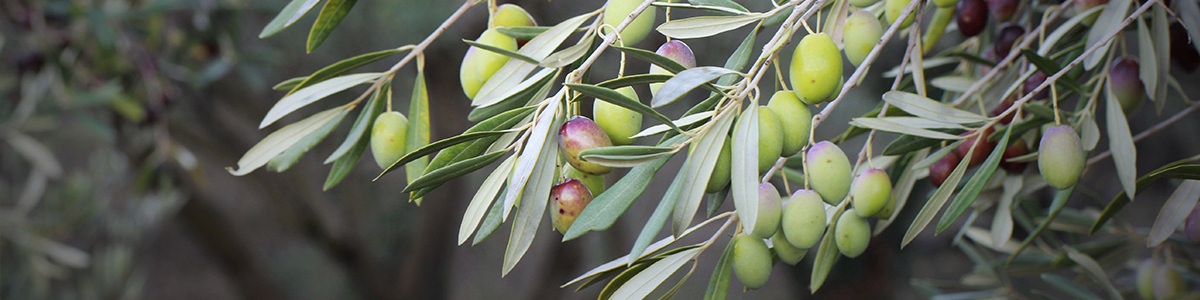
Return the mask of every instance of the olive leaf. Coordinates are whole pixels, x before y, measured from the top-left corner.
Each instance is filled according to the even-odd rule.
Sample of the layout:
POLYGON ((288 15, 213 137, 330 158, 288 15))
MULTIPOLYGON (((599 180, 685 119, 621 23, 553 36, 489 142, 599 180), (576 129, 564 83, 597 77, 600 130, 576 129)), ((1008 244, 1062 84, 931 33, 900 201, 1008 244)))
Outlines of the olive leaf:
POLYGON ((1163 205, 1158 214, 1147 238, 1147 247, 1156 247, 1166 240, 1185 221, 1189 215, 1197 205, 1197 201, 1200 200, 1200 180, 1184 180, 1163 205))
POLYGON ((718 119, 706 130, 700 133, 700 139, 695 142, 681 173, 689 174, 684 179, 673 212, 673 232, 677 235, 687 228, 700 205, 702 201, 704 192, 715 167, 733 120, 730 110, 726 110, 723 114, 718 115, 718 119))
POLYGON ((1084 66, 1089 70, 1094 68, 1105 58, 1109 48, 1111 48, 1113 39, 1103 39, 1123 29, 1122 20, 1126 17, 1131 4, 1133 0, 1114 0, 1108 2, 1088 33, 1086 47, 1090 48, 1100 43, 1105 43, 1105 45, 1093 52, 1084 59, 1084 66))
POLYGON ((687 262, 693 259, 701 253, 704 249, 702 246, 670 255, 650 265, 645 269, 635 275, 613 293, 610 298, 621 299, 643 299, 669 277, 687 262))
POLYGON ((594 148, 585 150, 579 153, 580 157, 589 162, 609 167, 624 168, 634 167, 657 159, 675 154, 680 149, 672 147, 644 146, 640 145, 629 145, 625 146, 614 146, 594 148))
POLYGON ((730 16, 702 16, 673 20, 663 23, 657 27, 657 31, 668 37, 679 39, 685 39, 702 38, 711 36, 736 29, 749 24, 763 19, 766 15, 759 13, 730 16))
POLYGON ((306 50, 310 53, 322 44, 329 35, 338 25, 355 4, 358 0, 329 0, 323 7, 312 27, 309 34, 306 46, 306 50))
POLYGON ((489 207, 491 207, 496 196, 508 178, 512 171, 516 156, 510 156, 501 163, 483 182, 474 195, 466 208, 458 234, 458 245, 462 245, 475 230, 483 218, 489 207))
POLYGON ((884 101, 904 111, 916 116, 936 121, 950 123, 966 124, 986 121, 988 118, 974 113, 968 112, 916 94, 900 91, 890 91, 881 96, 884 101))
MULTIPOLYGON (((520 188, 520 197, 521 201, 511 229, 510 236, 505 252, 502 270, 502 277, 508 274, 522 258, 529 248, 536 235, 540 223, 543 218, 550 195, 551 188, 554 183, 557 155, 552 154, 558 152, 558 142, 546 142, 536 143, 531 140, 525 147, 539 146, 539 151, 533 152, 528 148, 517 159, 516 165, 512 176, 523 176, 519 172, 524 160, 535 158, 537 162, 520 188), (540 155, 540 153, 551 153, 548 155, 540 155)), ((556 128, 561 119, 557 116, 558 112, 556 104, 560 102, 552 99, 552 103, 543 113, 549 117, 538 120, 549 124, 551 128, 556 128)), ((544 133, 535 129, 534 134, 548 138, 554 134, 556 130, 548 130, 544 133)), ((510 204, 506 201, 513 198, 510 192, 506 198, 505 209, 510 204)), ((513 191, 514 187, 511 180, 508 188, 509 192, 513 191)))
MULTIPOLYGON (((964 159, 956 166, 921 209, 903 237, 901 244, 902 249, 906 246, 919 234, 925 229, 937 213, 945 204, 957 186, 964 174, 969 164, 970 159, 964 159)), ((979 150, 972 146, 964 157, 971 157, 974 151, 979 150)))
POLYGON ((1108 138, 1113 160, 1116 166, 1116 173, 1126 195, 1132 200, 1136 190, 1136 169, 1137 153, 1123 109, 1113 93, 1110 86, 1106 86, 1107 93, 1106 110, 1106 117, 1108 138))
MULTIPOLYGON (((1199 159, 1200 157, 1193 157, 1171 163, 1150 172, 1137 180, 1137 189, 1135 193, 1146 191, 1150 184, 1160 179, 1167 178, 1174 178, 1200 180, 1200 164, 1184 164, 1199 159)), ((1090 233, 1095 233, 1100 228, 1114 215, 1131 201, 1125 193, 1119 193, 1106 207, 1089 230, 1090 233)))
POLYGON ((759 128, 758 103, 756 98, 751 100, 749 105, 741 114, 734 129, 731 152, 740 154, 731 156, 731 189, 735 209, 744 228, 754 228, 758 213, 759 193, 759 168, 758 164, 759 128))
POLYGON ((729 242, 726 247, 715 266, 709 282, 703 299, 708 300, 714 300, 725 299, 728 293, 729 286, 731 279, 734 242, 729 242))
POLYGON ((958 136, 928 129, 926 128, 965 128, 960 125, 949 123, 944 123, 921 118, 903 117, 885 117, 883 118, 854 118, 850 123, 855 126, 872 129, 879 131, 890 132, 933 139, 948 140, 962 138, 958 136))
MULTIPOLYGON (((974 174, 956 196, 940 219, 935 233, 940 233, 946 229, 966 211, 974 202, 995 173, 1005 151, 1008 147, 1008 142, 1014 127, 1010 126, 1005 132, 1005 134, 992 150, 986 160, 981 164, 974 174)), ((984 151, 979 145, 983 144, 981 139, 977 139, 975 144, 971 146, 972 151, 984 151)), ((971 159, 963 159, 963 162, 969 162, 971 159)), ((972 156, 968 154, 963 158, 968 158, 972 156)))
POLYGON ((275 86, 274 89, 279 90, 287 90, 289 95, 294 93, 298 90, 343 74, 343 73, 388 57, 402 51, 398 49, 388 49, 359 55, 339 61, 320 69, 308 76, 289 79, 275 86))
POLYGON ((360 73, 335 77, 301 89, 284 97, 270 109, 260 124, 259 129, 264 128, 272 124, 288 114, 300 108, 334 94, 379 77, 384 73, 360 73))
MULTIPOLYGON (((487 80, 480 88, 471 104, 474 107, 486 107, 505 99, 505 95, 514 94, 513 89, 517 89, 518 84, 538 65, 524 61, 510 59, 487 80)), ((535 60, 544 59, 563 43, 580 25, 592 15, 586 14, 577 16, 562 22, 557 25, 533 38, 516 52, 535 60)))
POLYGON ((660 107, 675 102, 685 94, 699 86, 727 74, 736 74, 736 71, 719 67, 696 67, 679 72, 671 79, 665 82, 651 101, 652 107, 660 107))
POLYGON ((320 2, 319 0, 293 0, 281 10, 279 14, 268 23, 259 34, 258 38, 265 38, 273 35, 281 31, 295 22, 320 2))
POLYGON ((276 172, 283 172, 289 169, 293 165, 306 153, 326 137, 339 125, 341 120, 347 113, 342 113, 315 131, 309 134, 285 151, 270 160, 267 167, 269 171, 276 172))
POLYGON ((270 134, 249 150, 239 159, 237 168, 227 167, 226 170, 235 176, 245 175, 266 164, 273 158, 285 151, 305 137, 319 129, 332 120, 339 119, 348 111, 349 106, 340 106, 313 115, 295 123, 290 124, 270 134))

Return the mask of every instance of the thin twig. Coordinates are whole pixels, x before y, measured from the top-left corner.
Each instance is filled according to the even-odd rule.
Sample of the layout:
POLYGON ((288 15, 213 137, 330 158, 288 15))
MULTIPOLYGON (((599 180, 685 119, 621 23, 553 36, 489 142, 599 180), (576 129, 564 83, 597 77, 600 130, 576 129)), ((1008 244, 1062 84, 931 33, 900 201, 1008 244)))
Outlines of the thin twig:
MULTIPOLYGON (((1151 135, 1158 132, 1183 119, 1188 114, 1200 108, 1200 101, 1194 102, 1186 108, 1167 119, 1164 120, 1145 130, 1134 136, 1132 140, 1136 142, 1146 138, 1151 135)), ((1087 160, 1087 165, 1091 165, 1101 161, 1111 156, 1111 150, 1107 150, 1087 160)))

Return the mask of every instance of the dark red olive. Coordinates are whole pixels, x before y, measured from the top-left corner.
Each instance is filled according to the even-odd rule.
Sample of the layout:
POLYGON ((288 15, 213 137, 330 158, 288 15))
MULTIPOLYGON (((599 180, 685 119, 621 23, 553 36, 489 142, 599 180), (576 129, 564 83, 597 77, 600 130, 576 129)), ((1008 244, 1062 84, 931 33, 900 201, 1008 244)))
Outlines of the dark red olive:
POLYGON ((1021 0, 986 0, 988 9, 992 16, 999 22, 1004 22, 1010 20, 1016 11, 1021 0))
MULTIPOLYGON (((1029 94, 1039 86, 1046 80, 1047 76, 1042 71, 1037 71, 1024 81, 1023 86, 1023 94, 1029 94)), ((1035 95, 1032 99, 1037 100, 1048 98, 1050 89, 1046 88, 1041 91, 1035 95)))
POLYGON ((988 19, 988 7, 984 0, 960 0, 956 6, 957 13, 956 20, 959 30, 965 37, 972 37, 978 35, 986 26, 988 19))
POLYGON ((940 187, 960 161, 959 157, 955 151, 950 151, 945 156, 929 167, 929 177, 932 184, 936 187, 940 187))
MULTIPOLYGON (((974 166, 982 163, 996 146, 997 143, 988 139, 995 132, 991 127, 987 127, 982 133, 967 139, 957 147, 957 155, 963 159, 968 159, 967 155, 975 143, 978 138, 980 140, 979 144, 969 158, 969 165, 974 166)), ((973 133, 971 132, 961 134, 964 136, 973 133)))
POLYGON ((1022 173, 1026 167, 1027 163, 1025 162, 1009 162, 1008 160, 1012 158, 1022 156, 1028 154, 1029 150, 1026 144, 1023 140, 1019 139, 1004 151, 1000 166, 1011 173, 1022 173))
POLYGON ((1171 49, 1170 56, 1176 64, 1188 72, 1195 71, 1200 65, 1200 54, 1194 46, 1194 42, 1190 40, 1185 28, 1180 23, 1176 22, 1170 25, 1169 33, 1171 49))
POLYGON ((1024 28, 1014 24, 1008 24, 999 30, 996 36, 996 40, 994 45, 997 56, 1001 59, 1008 56, 1015 43, 1025 32, 1024 28))
MULTIPOLYGON (((1008 97, 995 107, 992 109, 990 116, 997 116, 1009 109, 1013 104, 1016 98, 1015 95, 1008 97)), ((1015 111, 1009 113, 998 121, 1002 124, 1008 124, 1012 121, 1014 116, 1016 115, 1015 111)))

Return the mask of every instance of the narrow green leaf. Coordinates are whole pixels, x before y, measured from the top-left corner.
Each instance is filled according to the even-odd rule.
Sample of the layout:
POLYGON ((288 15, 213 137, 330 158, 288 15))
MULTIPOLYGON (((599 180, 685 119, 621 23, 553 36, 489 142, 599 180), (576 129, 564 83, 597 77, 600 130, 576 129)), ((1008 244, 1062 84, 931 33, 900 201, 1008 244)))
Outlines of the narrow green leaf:
POLYGON ((1167 79, 1170 75, 1171 61, 1170 41, 1169 32, 1169 19, 1166 12, 1166 8, 1162 5, 1155 5, 1152 9, 1152 20, 1153 36, 1151 40, 1154 44, 1155 54, 1157 65, 1155 69, 1157 73, 1156 78, 1156 84, 1152 85, 1147 85, 1147 89, 1155 103, 1156 112, 1161 113, 1167 98, 1167 79))
MULTIPOLYGON (((969 160, 962 160, 948 176, 925 204, 907 230, 902 240, 901 248, 905 247, 918 235, 923 231, 937 213, 944 205, 958 185, 964 174, 969 164, 969 160)), ((964 157, 970 157, 976 149, 973 146, 964 157)))
POLYGON ((369 141, 365 139, 359 139, 349 151, 338 158, 334 161, 323 187, 323 191, 327 191, 341 182, 350 172, 355 167, 365 151, 369 141))
POLYGON ((321 45, 333 30, 342 20, 355 4, 357 0, 328 0, 320 12, 317 19, 310 31, 307 42, 307 52, 311 52, 321 45))
POLYGON ((688 0, 688 3, 695 5, 704 6, 712 6, 723 7, 732 9, 743 12, 750 12, 746 8, 734 1, 730 0, 688 0))
POLYGON ((1045 40, 1041 43, 1037 54, 1044 56, 1048 55, 1049 53, 1065 35, 1073 31, 1075 27, 1086 19, 1090 18, 1105 7, 1103 6, 1097 6, 1079 13, 1056 27, 1052 33, 1048 35, 1045 40))
POLYGON ((508 57, 517 59, 536 65, 541 63, 541 62, 533 58, 515 51, 502 48, 483 43, 481 43, 466 39, 462 39, 461 41, 473 47, 479 48, 482 50, 500 54, 508 57))
MULTIPOLYGON (((834 241, 834 230, 835 226, 829 225, 826 229, 819 246, 811 271, 809 288, 810 292, 814 294, 823 284, 827 278, 829 273, 841 255, 834 241)), ((828 224, 836 224, 838 220, 845 211, 845 205, 840 205, 834 213, 828 224)))
POLYGON ((632 167, 655 160, 662 157, 673 155, 678 150, 673 147, 666 147, 635 145, 627 145, 623 146, 616 146, 602 147, 585 150, 578 154, 586 161, 606 166, 623 168, 632 167))
POLYGON ((675 102, 685 94, 699 86, 727 74, 735 74, 739 72, 719 67, 696 67, 676 73, 676 76, 664 83, 651 101, 652 107, 660 107, 675 102))
POLYGON ((702 38, 711 36, 733 30, 763 19, 766 15, 756 13, 754 14, 727 16, 702 16, 673 20, 663 23, 657 27, 657 31, 666 36, 678 39, 685 39, 702 38))
POLYGON ((673 233, 677 236, 689 226, 703 199, 704 192, 715 167, 720 153, 725 143, 729 130, 733 123, 733 117, 728 109, 724 114, 718 115, 718 120, 706 130, 700 133, 700 139, 695 142, 681 173, 688 174, 682 183, 681 189, 673 211, 673 233))
POLYGON ((479 169, 492 163, 499 159, 507 152, 502 151, 499 151, 463 160, 428 172, 416 179, 402 191, 406 193, 412 191, 422 188, 440 184, 479 169))
MULTIPOLYGON (((727 59, 724 65, 725 69, 741 71, 749 61, 749 58, 753 51, 753 47, 758 33, 761 27, 755 27, 727 59)), ((727 75, 722 77, 718 80, 718 84, 723 85, 730 85, 739 77, 734 75, 727 75)))
POLYGON ((1106 44, 1086 57, 1084 61, 1084 66, 1089 70, 1094 68, 1103 60, 1112 44, 1112 39, 1103 39, 1108 35, 1122 30, 1122 21, 1127 15, 1132 0, 1114 0, 1108 2, 1088 33, 1086 47, 1090 48, 1100 43, 1106 44))
MULTIPOLYGON (((712 111, 705 111, 703 112, 687 115, 679 119, 672 122, 676 127, 684 128, 683 127, 695 124, 710 119, 713 113, 712 111)), ((635 139, 637 138, 651 136, 663 133, 669 131, 672 127, 665 124, 661 124, 659 125, 651 126, 630 137, 635 139)))
MULTIPOLYGON (((493 137, 506 133, 513 132, 513 130, 502 130, 498 131, 483 131, 466 133, 441 140, 412 151, 393 163, 378 176, 380 177, 401 166, 404 166, 410 162, 415 161, 439 150, 445 149, 467 142, 479 139, 493 137)), ((422 168, 422 174, 429 170, 422 168)))
POLYGON ((652 264, 644 270, 639 272, 612 294, 612 298, 619 299, 643 299, 664 281, 673 274, 686 263, 694 258, 702 252, 704 248, 698 247, 689 250, 670 255, 652 264))
POLYGON ((1139 69, 1139 77, 1144 85, 1144 90, 1148 96, 1153 101, 1160 99, 1154 94, 1158 85, 1157 81, 1159 73, 1157 69, 1159 65, 1154 40, 1146 23, 1143 19, 1139 18, 1134 21, 1137 25, 1137 33, 1139 69))
MULTIPOLYGON (((568 83, 566 86, 582 94, 616 105, 632 110, 655 119, 672 127, 677 130, 681 130, 673 123, 671 119, 640 102, 634 99, 627 97, 620 93, 613 90, 593 85, 568 83)), ((662 95, 662 89, 658 94, 662 95)))
MULTIPOLYGON (((916 126, 926 126, 935 125, 936 121, 932 121, 925 119, 906 117, 886 117, 884 118, 855 118, 851 121, 851 125, 866 128, 887 132, 891 132, 920 137, 943 140, 960 139, 959 136, 918 127, 916 126)), ((940 123, 944 125, 950 123, 940 123)))
POLYGON ((512 27, 495 27, 499 32, 515 39, 526 40, 530 40, 552 28, 548 26, 516 26, 512 27))
MULTIPOLYGON (((654 161, 637 166, 632 169, 623 177, 591 201, 580 214, 564 235, 563 241, 569 241, 593 230, 603 230, 608 228, 627 210, 634 200, 644 192, 659 169, 668 161, 670 157, 661 157, 654 161)), ((659 145, 670 145, 684 141, 687 137, 680 135, 664 141, 659 145)))
MULTIPOLYGON (((431 125, 428 100, 429 96, 426 84, 424 70, 418 68, 418 73, 413 86, 413 91, 408 110, 409 124, 407 130, 405 148, 405 153, 412 153, 423 148, 429 144, 431 140, 431 125)), ((405 165, 406 170, 406 179, 410 183, 422 174, 428 164, 428 157, 421 157, 405 165)), ((416 201, 419 206, 421 202, 420 198, 414 199, 410 199, 410 201, 416 201)))
POLYGON ((284 7, 277 16, 265 26, 258 36, 260 38, 265 38, 273 35, 281 31, 285 28, 291 25, 319 3, 319 0, 292 0, 289 4, 284 7))
POLYGON ((1011 264, 1023 251, 1027 247, 1046 230, 1063 209, 1075 189, 1079 185, 1075 185, 1065 190, 1056 190, 1047 215, 1038 225, 1022 242, 1015 251, 1012 252, 1006 261, 1005 265, 1011 264))
POLYGON ((708 300, 719 300, 726 299, 732 275, 732 257, 734 243, 730 241, 718 260, 708 283, 705 295, 703 299, 708 300))
POLYGON ((463 220, 458 233, 458 245, 462 245, 475 230, 484 217, 487 210, 491 206, 498 193, 511 173, 515 160, 516 156, 512 156, 504 160, 483 182, 473 197, 464 213, 463 220))
POLYGON ((498 229, 503 222, 504 216, 502 216, 503 212, 503 201, 494 201, 490 209, 489 207, 487 214, 475 235, 472 242, 472 245, 477 245, 488 237, 498 229))
POLYGON ((226 170, 235 176, 245 175, 266 164, 273 158, 282 153, 305 137, 322 127, 327 123, 345 114, 348 110, 349 106, 340 106, 313 115, 295 123, 290 124, 270 134, 250 149, 239 159, 237 169, 228 166, 226 170))
MULTIPOLYGON (((630 256, 626 255, 596 267, 568 282, 561 285, 560 288, 564 288, 567 286, 589 279, 603 277, 601 274, 610 272, 629 265, 630 261, 630 256)), ((675 240, 671 238, 665 238, 654 243, 649 246, 646 253, 652 253, 665 247, 672 243, 675 240)))
POLYGON ((731 189, 735 209, 744 228, 754 228, 758 213, 759 193, 758 143, 759 137, 758 104, 757 99, 752 99, 747 107, 741 114, 737 121, 732 138, 732 153, 741 153, 737 155, 732 155, 731 164, 731 189))
MULTIPOLYGON (((513 225, 505 252, 502 270, 502 277, 510 272, 521 259, 532 244, 544 215, 546 211, 552 185, 554 184, 557 155, 539 155, 525 150, 521 155, 529 154, 534 156, 518 157, 514 171, 513 176, 520 176, 520 169, 521 159, 536 159, 537 163, 522 188, 518 210, 513 225)), ((538 145, 531 141, 526 144, 527 148, 534 145, 541 146, 540 153, 558 153, 558 143, 552 142, 545 142, 538 145)), ((552 125, 556 129, 557 112, 552 105, 543 113, 549 115, 548 119, 541 120, 552 125)), ((532 134, 541 134, 547 137, 551 136, 557 131, 548 129, 544 134, 535 130, 532 134)), ((554 104, 560 101, 552 100, 554 104)), ((510 191, 514 187, 509 185, 510 191)))
POLYGON ((584 55, 589 53, 592 48, 592 39, 588 39, 586 42, 580 43, 560 51, 551 54, 541 61, 540 65, 547 68, 561 68, 569 65, 584 57, 584 55))
POLYGON ((296 77, 288 79, 279 83, 272 87, 273 90, 282 91, 290 91, 308 78, 307 76, 302 76, 300 77, 296 77))
POLYGON ((882 96, 883 100, 913 115, 936 121, 963 124, 981 122, 988 120, 988 118, 977 114, 958 109, 937 101, 919 95, 901 91, 889 91, 882 96))
MULTIPOLYGON (((514 60, 510 59, 483 84, 470 104, 475 107, 483 107, 492 105, 504 99, 509 95, 514 94, 511 90, 516 88, 523 79, 538 66, 521 60, 514 60)), ((518 53, 536 60, 542 60, 552 53, 560 45, 585 21, 592 15, 585 13, 562 22, 532 39, 519 49, 518 53)))
MULTIPOLYGON (((1172 8, 1176 13, 1184 27, 1190 29, 1186 31, 1191 41, 1200 41, 1200 5, 1194 2, 1182 1, 1176 2, 1172 1, 1172 8)), ((1193 42, 1193 46, 1200 52, 1200 43, 1193 42)))
MULTIPOLYGON (((1166 165, 1147 174, 1137 180, 1137 193, 1144 192, 1154 182, 1160 179, 1167 178, 1174 178, 1200 180, 1200 164, 1183 164, 1187 162, 1194 161, 1198 158, 1193 157, 1166 165)), ((1090 229, 1090 233, 1094 233, 1100 229, 1109 219, 1123 208, 1130 200, 1125 193, 1119 193, 1106 207, 1090 229)))
POLYGON ((296 83, 285 89, 289 91, 288 95, 295 93, 300 89, 316 84, 343 74, 349 71, 393 55, 403 51, 396 49, 390 49, 363 54, 342 60, 318 70, 307 77, 297 77, 276 85, 276 89, 284 88, 285 84, 297 80, 302 80, 296 83))
POLYGON ((961 93, 967 91, 970 87, 978 79, 960 75, 949 75, 936 78, 930 81, 930 84, 940 89, 951 92, 961 93))
POLYGON ((1086 272, 1096 283, 1105 288, 1111 299, 1124 299, 1116 287, 1112 284, 1103 268, 1093 259, 1089 256, 1076 250, 1069 246, 1064 247, 1064 248, 1069 258, 1074 261, 1086 271, 1086 272))
POLYGON ((345 75, 330 79, 301 89, 284 97, 270 109, 259 126, 260 129, 272 124, 293 111, 331 95, 342 91, 376 78, 380 77, 383 73, 358 73, 360 74, 345 75))
POLYGON ((1012 204, 1016 197, 1023 187, 1023 177, 1018 174, 1005 177, 1000 199, 997 205, 991 226, 992 240, 993 245, 1002 245, 1011 239, 1014 224, 1012 216, 1012 204))
POLYGON ((612 299, 614 292, 628 282, 635 276, 646 269, 652 264, 662 260, 660 259, 652 259, 654 260, 643 263, 638 263, 630 266, 612 279, 603 289, 597 299, 602 300, 612 299))
POLYGON ((341 145, 326 158, 323 164, 328 164, 337 160, 351 151, 370 130, 375 120, 382 112, 385 105, 390 98, 391 92, 391 83, 385 82, 372 98, 370 98, 364 107, 364 109, 356 119, 345 139, 341 145))
MULTIPOLYGON (((456 162, 482 154, 498 138, 490 137, 480 137, 479 139, 461 144, 456 142, 452 146, 446 147, 435 156, 426 168, 426 173, 456 162)), ((481 122, 465 130, 462 135, 481 132, 494 131, 498 129, 507 129, 517 124, 532 112, 535 107, 526 107, 503 113, 481 122)), ((399 162, 409 161, 423 154, 416 154, 424 151, 417 150, 401 158, 399 162)), ((442 146, 434 146, 455 138, 450 138, 431 144, 422 149, 431 148, 442 146)), ((382 172, 379 176, 384 175, 395 168, 390 168, 382 172)))
POLYGON ((474 122, 489 118, 498 114, 529 105, 533 102, 542 100, 546 98, 553 84, 552 83, 558 76, 560 72, 556 71, 551 73, 542 73, 536 74, 526 81, 521 82, 511 95, 493 105, 482 107, 475 107, 468 115, 468 120, 474 122))
MULTIPOLYGON (((1022 49, 1022 54, 1041 71, 1045 74, 1055 74, 1061 71, 1061 67, 1051 59, 1043 57, 1030 49, 1022 49)), ((1080 94, 1087 94, 1084 90, 1076 81, 1076 79, 1068 74, 1054 82, 1080 94)))
MULTIPOLYGON (((939 234, 953 224, 975 201, 980 193, 991 179, 994 174, 1005 151, 1008 147, 1008 142, 1012 132, 1013 127, 1009 127, 1004 136, 996 145, 988 157, 980 166, 972 177, 958 194, 944 213, 939 221, 935 234, 939 234)), ((970 148, 976 148, 980 140, 976 139, 977 143, 970 148)))
POLYGON ((608 80, 595 85, 597 86, 612 89, 616 89, 628 86, 635 86, 653 83, 665 82, 674 76, 669 74, 638 74, 634 75, 627 75, 622 77, 608 80))
MULTIPOLYGON (((507 215, 519 198, 525 195, 524 189, 531 186, 536 186, 528 181, 532 178, 537 178, 537 168, 542 156, 555 157, 554 151, 541 152, 548 148, 547 144, 558 144, 551 139, 561 122, 556 118, 559 113, 561 102, 556 99, 550 99, 548 104, 536 117, 534 125, 530 132, 530 136, 524 145, 518 158, 512 176, 509 181, 505 196, 505 215, 507 215)), ((509 260, 506 254, 506 265, 509 260)), ((524 253, 520 253, 517 258, 524 253)))
MULTIPOLYGON (((629 255, 633 257, 638 257, 642 255, 649 244, 662 228, 667 219, 673 212, 679 198, 678 196, 682 189, 683 182, 688 175, 682 170, 675 176, 663 197, 660 200, 654 211, 639 233, 629 255)), ((673 238, 678 239, 679 235, 673 238)))
POLYGON ((656 65, 673 74, 677 74, 683 71, 687 68, 674 60, 658 54, 654 52, 638 48, 616 46, 612 46, 612 48, 619 50, 629 55, 648 62, 654 65, 656 65))
POLYGON ((902 135, 889 143, 883 150, 882 155, 900 155, 918 150, 927 148, 939 145, 943 141, 941 140, 909 135, 902 135))
POLYGON ((297 162, 302 156, 318 143, 326 137, 338 126, 348 110, 345 110, 343 113, 339 114, 320 128, 306 136, 298 142, 279 155, 271 159, 268 163, 268 170, 275 172, 284 172, 297 162))
POLYGON ((1197 205, 1197 201, 1200 200, 1200 180, 1184 180, 1176 190, 1171 195, 1163 205, 1158 214, 1147 238, 1147 247, 1157 247, 1179 228, 1197 205))
POLYGON ((1137 153, 1126 118, 1119 102, 1113 94, 1110 87, 1106 87, 1107 92, 1106 113, 1107 130, 1110 150, 1116 166, 1117 175, 1126 195, 1132 200, 1136 190, 1136 169, 1137 153))

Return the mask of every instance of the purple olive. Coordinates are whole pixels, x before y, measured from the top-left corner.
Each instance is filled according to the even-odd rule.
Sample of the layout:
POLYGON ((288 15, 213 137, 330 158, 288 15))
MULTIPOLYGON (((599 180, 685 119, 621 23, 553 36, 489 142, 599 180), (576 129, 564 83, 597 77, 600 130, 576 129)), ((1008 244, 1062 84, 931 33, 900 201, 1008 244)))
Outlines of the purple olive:
POLYGON ((579 155, 582 151, 595 148, 612 146, 612 143, 608 135, 592 120, 582 116, 574 116, 562 125, 559 131, 559 144, 560 150, 564 155, 569 163, 578 170, 590 174, 604 174, 610 172, 612 168, 584 161, 579 155))
POLYGON ((956 22, 961 33, 967 37, 972 37, 978 35, 986 27, 988 19, 988 7, 984 0, 960 0, 957 5, 956 22))
POLYGON ((1191 212, 1186 220, 1185 227, 1185 232, 1187 237, 1192 243, 1196 244, 1200 244, 1200 205, 1196 205, 1191 212))
POLYGON ((1021 36, 1025 34, 1025 29, 1015 24, 1008 24, 999 30, 996 39, 994 46, 993 46, 999 60, 1008 56, 1014 45, 1021 36))
POLYGON ((989 11, 994 18, 996 18, 997 22, 1004 22, 1010 20, 1016 11, 1020 3, 1020 0, 986 0, 989 11))
MULTIPOLYGON (((655 53, 662 56, 669 58, 682 65, 686 68, 691 68, 696 67, 696 60, 692 49, 684 42, 677 40, 671 40, 661 45, 655 53)), ((670 74, 669 72, 656 65, 651 64, 649 70, 649 74, 670 74)), ((650 87, 652 95, 656 93, 663 83, 651 83, 650 87)))
POLYGON ((1140 78, 1139 63, 1136 58, 1126 56, 1117 59, 1109 69, 1109 83, 1113 94, 1120 104, 1123 111, 1127 112, 1131 112, 1142 104, 1146 97, 1145 88, 1143 83, 1140 78))
POLYGON ((1023 140, 1018 139, 1015 143, 1006 149, 1003 154, 1000 166, 1011 173, 1021 173, 1025 170, 1027 163, 1025 162, 1010 162, 1009 159, 1025 155, 1029 153, 1029 150, 1026 144, 1023 140))
MULTIPOLYGON (((1037 71, 1029 77, 1023 82, 1023 94, 1029 94, 1044 82, 1047 78, 1046 74, 1040 71, 1037 71)), ((1048 98, 1050 89, 1046 88, 1041 91, 1035 95, 1032 99, 1037 100, 1048 98)))

